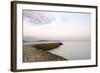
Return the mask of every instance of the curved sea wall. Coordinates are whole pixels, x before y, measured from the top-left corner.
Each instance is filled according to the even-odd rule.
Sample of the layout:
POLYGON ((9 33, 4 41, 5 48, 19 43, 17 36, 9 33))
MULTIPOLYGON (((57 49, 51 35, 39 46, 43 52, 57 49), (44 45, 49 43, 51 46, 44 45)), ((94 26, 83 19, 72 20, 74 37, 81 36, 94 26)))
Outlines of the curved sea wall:
POLYGON ((48 61, 59 61, 68 60, 63 57, 59 56, 55 54, 53 54, 47 51, 48 50, 50 50, 58 47, 63 44, 61 43, 47 43, 43 44, 37 44, 33 46, 34 45, 24 45, 23 48, 23 62, 35 62, 48 61))

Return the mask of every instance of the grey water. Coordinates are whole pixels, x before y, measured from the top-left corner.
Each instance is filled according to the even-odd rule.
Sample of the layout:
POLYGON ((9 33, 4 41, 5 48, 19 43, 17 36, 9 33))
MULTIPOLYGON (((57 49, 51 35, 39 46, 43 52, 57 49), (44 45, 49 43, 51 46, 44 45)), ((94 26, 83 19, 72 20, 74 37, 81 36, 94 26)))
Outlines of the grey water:
POLYGON ((82 60, 91 59, 91 45, 90 41, 71 41, 67 42, 61 42, 64 44, 59 47, 55 49, 50 50, 49 52, 53 53, 54 54, 59 55, 69 60, 82 60))

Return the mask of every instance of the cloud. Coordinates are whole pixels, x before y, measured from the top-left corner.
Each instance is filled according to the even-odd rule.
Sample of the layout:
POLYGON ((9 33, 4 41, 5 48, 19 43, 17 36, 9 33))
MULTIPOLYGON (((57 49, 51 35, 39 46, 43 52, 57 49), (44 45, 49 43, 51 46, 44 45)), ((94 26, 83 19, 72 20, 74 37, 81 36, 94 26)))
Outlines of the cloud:
POLYGON ((34 25, 37 24, 35 25, 39 24, 37 25, 41 24, 40 25, 44 24, 48 24, 52 22, 53 20, 54 22, 54 17, 53 16, 48 14, 48 12, 45 12, 45 13, 41 11, 35 11, 27 10, 23 10, 23 18, 26 19, 30 19, 28 21, 34 24, 34 25))
POLYGON ((39 11, 27 11, 27 10, 23 12, 24 17, 23 22, 23 26, 24 24, 23 28, 24 36, 38 37, 50 39, 50 38, 55 39, 68 39, 66 40, 71 39, 89 39, 91 36, 91 14, 87 13, 71 13, 67 12, 69 13, 65 12, 67 13, 63 12, 55 12, 39 11))

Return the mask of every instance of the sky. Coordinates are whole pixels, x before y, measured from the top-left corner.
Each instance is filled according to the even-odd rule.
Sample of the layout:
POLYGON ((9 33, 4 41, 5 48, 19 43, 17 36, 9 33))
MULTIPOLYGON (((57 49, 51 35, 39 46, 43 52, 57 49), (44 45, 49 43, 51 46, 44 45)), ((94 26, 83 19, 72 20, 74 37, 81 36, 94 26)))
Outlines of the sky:
POLYGON ((68 12, 62 12, 46 11, 37 11, 27 10, 23 10, 23 34, 24 40, 90 40, 91 34, 91 14, 89 13, 84 13, 68 12))

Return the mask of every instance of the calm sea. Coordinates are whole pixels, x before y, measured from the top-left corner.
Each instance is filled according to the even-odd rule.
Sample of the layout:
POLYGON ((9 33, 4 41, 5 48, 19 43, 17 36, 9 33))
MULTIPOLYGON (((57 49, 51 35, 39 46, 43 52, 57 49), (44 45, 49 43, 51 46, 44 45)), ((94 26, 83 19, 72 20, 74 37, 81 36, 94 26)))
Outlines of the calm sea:
POLYGON ((55 49, 48 51, 50 52, 61 56, 69 60, 81 60, 90 59, 91 57, 91 45, 90 41, 71 41, 73 42, 69 41, 71 42, 61 42, 64 44, 59 47, 55 49))

